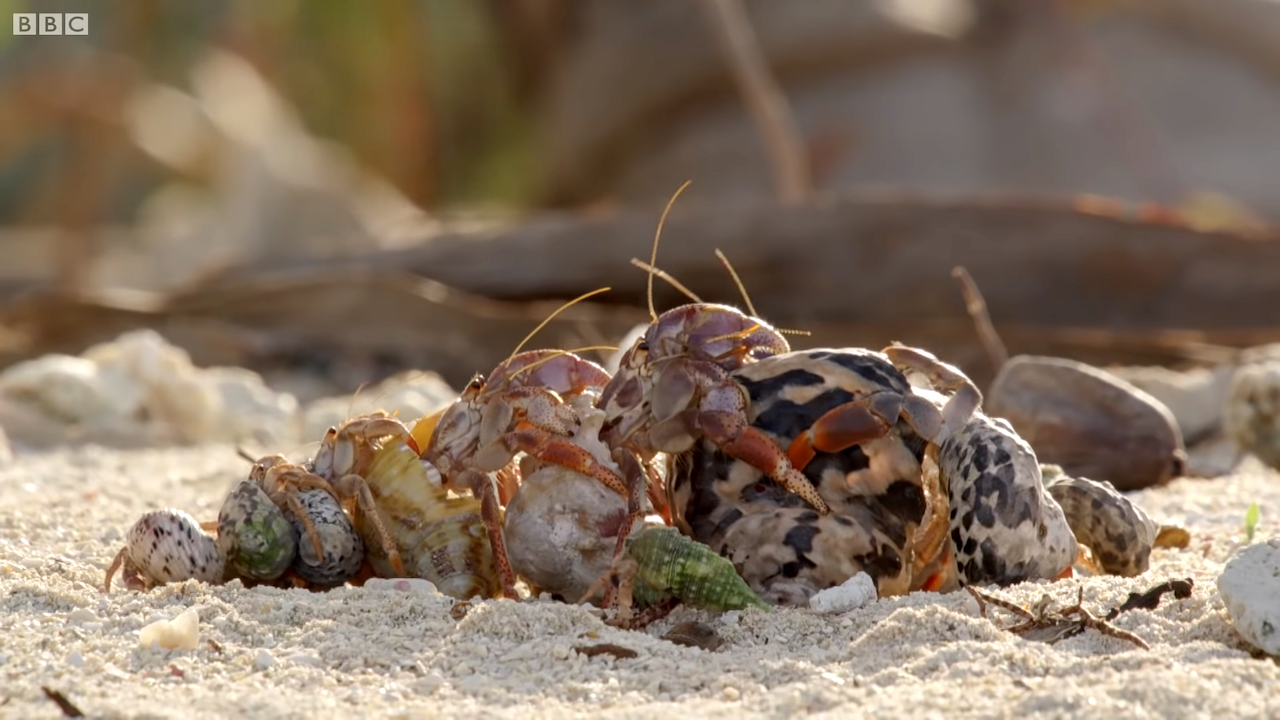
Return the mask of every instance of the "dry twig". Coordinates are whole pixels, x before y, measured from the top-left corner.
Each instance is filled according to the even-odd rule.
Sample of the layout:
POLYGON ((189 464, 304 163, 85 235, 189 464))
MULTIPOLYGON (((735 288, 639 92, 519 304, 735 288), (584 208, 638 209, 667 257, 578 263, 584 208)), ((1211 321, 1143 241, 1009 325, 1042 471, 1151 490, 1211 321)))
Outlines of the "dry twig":
POLYGON ((787 100, 765 61, 741 0, 704 0, 703 6, 720 43, 737 85, 756 124, 772 166, 780 198, 783 203, 799 203, 811 193, 811 176, 807 156, 787 100))
POLYGON ((963 266, 956 266, 952 271, 952 277, 957 281, 966 304, 966 309, 973 321, 978 335, 993 366, 993 371, 998 373, 1008 359, 1007 349, 992 323, 984 298, 972 277, 963 266))

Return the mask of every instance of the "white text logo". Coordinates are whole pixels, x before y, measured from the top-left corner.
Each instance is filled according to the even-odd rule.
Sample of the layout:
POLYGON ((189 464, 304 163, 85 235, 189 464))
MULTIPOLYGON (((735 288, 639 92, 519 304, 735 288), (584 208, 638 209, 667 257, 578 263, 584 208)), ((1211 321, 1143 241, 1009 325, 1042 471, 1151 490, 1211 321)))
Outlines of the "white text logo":
POLYGON ((14 13, 12 19, 13 35, 64 35, 83 36, 88 35, 88 13, 14 13))

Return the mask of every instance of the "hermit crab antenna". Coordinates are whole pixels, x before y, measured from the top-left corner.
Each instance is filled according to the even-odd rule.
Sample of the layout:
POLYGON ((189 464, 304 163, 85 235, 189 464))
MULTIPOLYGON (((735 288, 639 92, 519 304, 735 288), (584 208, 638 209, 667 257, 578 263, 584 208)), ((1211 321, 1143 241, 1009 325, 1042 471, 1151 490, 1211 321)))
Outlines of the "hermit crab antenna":
POLYGON ((651 320, 656 322, 658 318, 654 308, 653 297, 653 268, 656 264, 656 259, 661 232, 666 219, 675 201, 690 184, 691 180, 686 180, 677 190, 670 199, 665 207, 656 229, 651 253, 650 268, 647 284, 647 293, 648 309, 651 316, 651 320))
POLYGON ((559 314, 568 308, 592 296, 609 291, 611 287, 606 287, 591 291, 565 303, 559 307, 534 328, 517 346, 508 358, 508 360, 518 354, 523 347, 531 339, 553 319, 559 314))
POLYGON ((704 302, 694 293, 667 272, 636 258, 632 258, 631 264, 662 279, 696 303, 704 302))
POLYGON ((743 299, 749 314, 753 317, 758 317, 757 313, 747 292, 743 283, 725 254, 717 247, 715 254, 725 267, 733 280, 743 299))
MULTIPOLYGON (((717 248, 715 253, 729 273, 740 293, 751 317, 759 317, 746 289, 739 276, 723 252, 717 248)), ((805 336, 811 335, 810 331, 774 328, 777 333, 790 335, 805 336)), ((748 330, 746 334, 752 332, 759 327, 758 325, 748 330)))

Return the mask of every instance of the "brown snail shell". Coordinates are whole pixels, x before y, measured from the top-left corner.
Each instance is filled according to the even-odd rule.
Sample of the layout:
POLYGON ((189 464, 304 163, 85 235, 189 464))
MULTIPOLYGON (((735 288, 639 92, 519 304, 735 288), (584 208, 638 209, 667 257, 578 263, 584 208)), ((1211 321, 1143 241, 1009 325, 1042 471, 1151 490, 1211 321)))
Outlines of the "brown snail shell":
POLYGON ((1174 416, 1162 402, 1123 379, 1098 368, 1070 359, 1021 355, 1010 359, 1001 369, 985 399, 986 414, 1007 419, 1021 437, 1031 444, 1041 462, 1060 465, 1068 475, 1108 481, 1124 492, 1163 484, 1183 473, 1186 455, 1183 438, 1174 416))

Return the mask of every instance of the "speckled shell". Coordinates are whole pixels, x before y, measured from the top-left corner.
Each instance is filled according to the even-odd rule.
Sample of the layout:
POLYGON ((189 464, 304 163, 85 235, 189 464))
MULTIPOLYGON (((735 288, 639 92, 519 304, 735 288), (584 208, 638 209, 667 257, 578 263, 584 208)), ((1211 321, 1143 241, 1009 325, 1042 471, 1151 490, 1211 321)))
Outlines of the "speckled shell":
POLYGON ((1139 575, 1148 569, 1151 551, 1156 542, 1159 526, 1143 510, 1108 483, 1061 475, 1047 480, 1047 490, 1061 506, 1077 540, 1091 550, 1095 560, 1104 572, 1127 577, 1139 575))
POLYGON ((731 563, 706 546, 683 535, 673 527, 644 527, 626 540, 627 554, 638 564, 637 588, 641 590, 641 599, 652 603, 652 598, 645 597, 641 582, 654 590, 666 592, 692 608, 718 612, 743 609, 750 607, 769 608, 768 604, 755 594, 739 575, 731 563))
POLYGON ((1098 478, 1112 482, 1118 489, 1133 490, 1162 484, 1182 473, 1186 456, 1182 434, 1172 413, 1163 403, 1115 375, 1080 362, 1054 357, 1017 356, 1009 360, 999 373, 985 399, 986 414, 1007 419, 1018 434, 1032 446, 1041 461, 1061 465, 1069 475, 1098 478))
POLYGON ((945 440, 938 452, 938 466, 947 489, 952 547, 960 580, 969 585, 1008 585, 1034 579, 1056 579, 1071 566, 1077 551, 1076 540, 1060 506, 1045 489, 1039 462, 1032 447, 1015 433, 1007 422, 976 413, 962 430, 945 440))
POLYGON ((1280 469, 1280 360, 1271 360, 1243 365, 1237 369, 1230 383, 1223 420, 1225 434, 1242 450, 1252 454, 1272 468, 1280 469))
MULTIPOLYGON (((913 578, 909 547, 927 508, 920 467, 926 444, 905 421, 901 421, 886 436, 837 453, 818 453, 803 471, 832 509, 824 517, 750 465, 732 458, 704 440, 678 461, 672 487, 672 509, 692 536, 732 560, 754 591, 776 603, 805 605, 813 592, 838 585, 861 571, 875 579, 880 596, 899 595, 919 587, 924 578, 913 578)), ((732 375, 750 394, 749 421, 785 448, 830 409, 874 392, 912 393, 908 380, 880 353, 859 349, 815 349, 777 355, 743 367, 732 375)))
POLYGON ((298 493, 299 502, 319 535, 324 552, 323 557, 318 557, 309 534, 299 518, 288 516, 288 520, 297 534, 297 553, 293 566, 298 575, 311 584, 320 588, 336 586, 344 583, 358 572, 364 560, 365 547, 350 520, 333 496, 323 490, 306 490, 298 493))
POLYGON ((224 561, 214 538, 203 531, 198 522, 186 512, 170 508, 147 512, 129 529, 124 550, 122 581, 127 587, 145 590, 160 584, 173 583, 193 579, 209 583, 221 582, 224 570, 224 561))
MULTIPOLYGON (((407 446, 391 443, 374 452, 365 477, 375 501, 383 524, 395 543, 407 571, 411 576, 431 581, 442 594, 459 599, 498 597, 502 591, 487 533, 482 520, 480 500, 474 498, 452 496, 431 478, 427 467, 407 446)), ((370 563, 380 577, 396 577, 375 527, 361 515, 358 522, 370 563)))
POLYGON ((239 483, 226 498, 219 513, 217 545, 226 559, 226 579, 239 578, 252 581, 269 581, 280 577, 294 562, 298 550, 297 531, 280 508, 276 506, 258 484, 250 479, 239 483))

